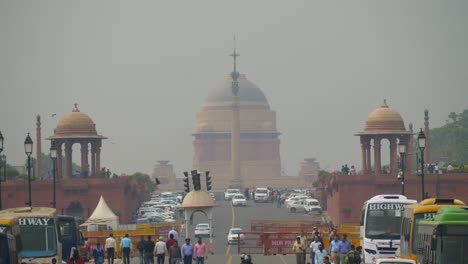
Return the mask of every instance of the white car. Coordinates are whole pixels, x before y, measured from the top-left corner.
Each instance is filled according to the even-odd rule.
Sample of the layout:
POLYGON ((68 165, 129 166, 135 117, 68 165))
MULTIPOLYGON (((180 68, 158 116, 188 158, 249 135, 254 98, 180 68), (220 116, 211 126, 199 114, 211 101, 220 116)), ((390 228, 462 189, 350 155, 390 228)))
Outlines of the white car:
POLYGON ((227 201, 231 200, 234 195, 241 194, 241 193, 239 189, 227 189, 224 195, 225 200, 227 200, 227 201))
POLYGON ((304 200, 310 197, 306 196, 294 196, 296 197, 292 197, 285 200, 285 205, 287 205, 293 202, 304 200))
POLYGON ((309 213, 309 212, 311 213, 322 214, 322 209, 318 200, 316 199, 311 198, 309 199, 304 200, 304 210, 309 213))
POLYGON ((235 206, 246 206, 247 204, 246 199, 243 194, 238 194, 232 197, 232 205, 235 206))
POLYGON ((210 227, 208 223, 199 223, 201 224, 197 224, 197 225, 194 232, 195 233, 195 237, 209 237, 210 235, 210 227))
POLYGON ((243 233, 242 235, 243 230, 240 228, 231 228, 229 231, 227 238, 228 245, 229 244, 236 243, 240 242, 242 245, 245 241, 244 240, 245 237, 243 233))
POLYGON ((289 208, 289 211, 292 213, 300 212, 304 212, 304 200, 297 200, 299 201, 294 201, 286 205, 287 208, 289 208))
POLYGON ((385 258, 382 258, 384 259, 378 259, 376 263, 377 264, 415 264, 417 263, 413 260, 403 259, 385 258))
POLYGON ((256 188, 255 193, 255 197, 254 202, 269 202, 269 197, 270 191, 266 188, 256 188))

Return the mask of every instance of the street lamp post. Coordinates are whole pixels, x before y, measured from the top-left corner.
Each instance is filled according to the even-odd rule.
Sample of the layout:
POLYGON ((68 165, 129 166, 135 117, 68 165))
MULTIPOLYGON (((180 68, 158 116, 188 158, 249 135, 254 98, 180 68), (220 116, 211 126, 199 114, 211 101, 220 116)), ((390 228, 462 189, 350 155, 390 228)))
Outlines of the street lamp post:
POLYGON ((52 140, 51 143, 50 152, 50 156, 52 160, 53 168, 53 195, 52 204, 53 208, 56 208, 56 166, 57 152, 57 148, 56 144, 54 140, 52 140))
POLYGON ((400 164, 401 170, 399 175, 398 176, 401 182, 401 192, 403 196, 405 193, 405 184, 404 177, 405 163, 404 163, 406 151, 406 146, 405 144, 401 139, 398 146, 398 150, 400 155, 400 164))
POLYGON ((25 152, 28 158, 27 162, 28 172, 28 192, 29 196, 28 197, 28 201, 27 205, 30 207, 32 207, 31 187, 31 156, 33 149, 33 142, 31 138, 28 133, 24 143, 25 152))
POLYGON ((422 129, 422 127, 418 135, 418 146, 420 150, 421 158, 420 157, 421 169, 421 176, 422 200, 426 199, 425 198, 424 179, 424 152, 426 141, 426 137, 422 129))
MULTIPOLYGON (((1 154, 3 150, 4 146, 4 138, 0 130, 0 210, 2 210, 2 192, 1 181, 2 183, 1 170, 2 166, 6 166, 6 161, 4 165, 3 163, 3 160, 1 154)), ((5 178, 5 174, 4 172, 4 176, 5 178)), ((5 168, 4 171, 5 173, 5 168)))

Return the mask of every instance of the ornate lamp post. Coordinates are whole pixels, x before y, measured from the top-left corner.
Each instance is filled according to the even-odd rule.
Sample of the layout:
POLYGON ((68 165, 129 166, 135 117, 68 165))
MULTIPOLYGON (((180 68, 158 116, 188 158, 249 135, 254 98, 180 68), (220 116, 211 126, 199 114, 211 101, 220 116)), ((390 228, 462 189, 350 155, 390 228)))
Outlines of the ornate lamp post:
POLYGON ((28 201, 27 205, 30 207, 32 206, 31 187, 31 155, 33 151, 33 142, 31 138, 28 133, 24 143, 25 152, 28 158, 27 162, 28 176, 28 192, 29 196, 28 197, 28 201))
MULTIPOLYGON (((0 210, 2 210, 2 199, 1 184, 2 180, 1 173, 1 169, 3 164, 3 160, 1 154, 2 150, 3 152, 4 144, 4 138, 0 130, 0 210)), ((4 165, 5 167, 6 165, 6 161, 4 165)), ((5 174, 4 172, 4 176, 5 178, 5 174)), ((4 171, 5 173, 5 170, 4 171)))
POLYGON ((422 200, 426 199, 425 198, 424 179, 424 152, 426 141, 426 137, 422 129, 422 127, 418 135, 418 146, 420 150, 421 156, 420 160, 421 166, 421 176, 422 194, 422 200))
POLYGON ((54 140, 52 140, 51 143, 50 152, 50 156, 52 160, 53 166, 53 195, 52 204, 53 208, 56 208, 56 166, 57 152, 57 148, 56 144, 54 140))
POLYGON ((404 140, 400 140, 398 147, 398 151, 400 155, 400 164, 401 170, 398 176, 398 180, 399 178, 401 182, 401 192, 403 196, 405 193, 405 184, 404 177, 405 163, 404 165, 406 150, 406 144, 402 141, 404 140))

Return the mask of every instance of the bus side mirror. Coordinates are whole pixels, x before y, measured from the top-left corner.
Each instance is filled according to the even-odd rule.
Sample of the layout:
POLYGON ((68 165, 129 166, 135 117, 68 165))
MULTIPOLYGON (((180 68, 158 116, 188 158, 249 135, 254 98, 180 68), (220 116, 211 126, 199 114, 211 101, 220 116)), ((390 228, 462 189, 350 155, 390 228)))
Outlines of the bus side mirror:
POLYGON ((436 249, 437 251, 437 239, 435 238, 431 238, 431 250, 435 251, 436 249))

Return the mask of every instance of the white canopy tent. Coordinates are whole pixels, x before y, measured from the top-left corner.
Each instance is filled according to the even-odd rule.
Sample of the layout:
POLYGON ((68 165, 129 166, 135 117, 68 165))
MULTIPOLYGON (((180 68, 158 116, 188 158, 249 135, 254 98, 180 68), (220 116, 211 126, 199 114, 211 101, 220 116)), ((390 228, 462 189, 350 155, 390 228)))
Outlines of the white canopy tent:
POLYGON ((115 230, 118 227, 119 223, 119 219, 109 207, 102 196, 102 194, 100 198, 100 199, 95 209, 89 218, 80 226, 85 226, 89 227, 93 225, 106 225, 111 228, 115 230))

